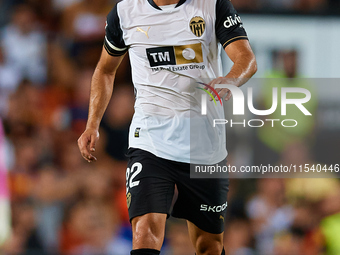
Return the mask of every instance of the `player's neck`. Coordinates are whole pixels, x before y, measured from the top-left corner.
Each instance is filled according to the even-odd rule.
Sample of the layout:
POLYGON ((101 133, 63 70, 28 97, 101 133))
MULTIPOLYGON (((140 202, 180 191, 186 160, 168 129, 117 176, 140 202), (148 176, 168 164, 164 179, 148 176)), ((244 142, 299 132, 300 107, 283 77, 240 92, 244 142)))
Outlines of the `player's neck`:
POLYGON ((154 0, 154 2, 157 6, 161 6, 173 4, 176 4, 180 1, 178 0, 154 0))

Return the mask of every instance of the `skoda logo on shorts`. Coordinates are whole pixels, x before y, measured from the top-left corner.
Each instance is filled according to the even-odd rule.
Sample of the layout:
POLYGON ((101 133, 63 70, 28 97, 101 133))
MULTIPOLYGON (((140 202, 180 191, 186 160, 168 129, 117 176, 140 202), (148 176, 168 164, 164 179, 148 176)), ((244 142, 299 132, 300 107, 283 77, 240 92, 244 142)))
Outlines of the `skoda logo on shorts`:
POLYGON ((198 16, 197 16, 193 18, 192 18, 190 22, 190 28, 192 32, 195 36, 200 37, 202 36, 205 30, 205 24, 206 26, 204 19, 198 16))
POLYGON ((130 192, 126 195, 127 199, 127 207, 130 208, 131 202, 131 193, 130 192))

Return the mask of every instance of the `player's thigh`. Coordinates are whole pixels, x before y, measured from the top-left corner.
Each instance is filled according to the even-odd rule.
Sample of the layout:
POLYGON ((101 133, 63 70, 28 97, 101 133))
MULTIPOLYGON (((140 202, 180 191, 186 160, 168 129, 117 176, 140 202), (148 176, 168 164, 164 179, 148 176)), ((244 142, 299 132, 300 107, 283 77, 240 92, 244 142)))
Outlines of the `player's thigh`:
POLYGON ((141 216, 134 217, 131 221, 133 234, 133 249, 153 249, 160 250, 164 241, 165 225, 167 217, 167 214, 157 213, 148 213, 141 216))
POLYGON ((130 220, 131 221, 136 217, 151 213, 159 213, 168 216, 170 215, 170 209, 174 193, 175 185, 170 172, 166 164, 159 158, 148 152, 134 149, 129 155, 129 159, 126 177, 127 199, 127 203, 130 220))
POLYGON ((194 246, 197 253, 197 255, 208 254, 215 255, 213 254, 219 255, 222 253, 223 247, 223 232, 219 234, 213 234, 205 231, 199 228, 194 224, 191 222, 187 220, 188 229, 190 238, 194 246))
POLYGON ((178 190, 178 197, 173 209, 172 214, 174 217, 183 218, 191 222, 200 229, 212 234, 221 234, 224 230, 224 221, 226 216, 227 206, 227 196, 229 189, 229 180, 220 178, 218 179, 200 179, 190 178, 190 173, 188 174, 182 174, 180 179, 176 182, 178 190))
POLYGON ((127 199, 128 210, 133 232, 133 249, 144 249, 146 248, 160 250, 164 239, 165 225, 166 219, 170 214, 170 210, 175 188, 175 184, 173 180, 171 168, 165 160, 157 157, 149 152, 137 149, 129 150, 128 156, 129 158, 126 177, 127 199))

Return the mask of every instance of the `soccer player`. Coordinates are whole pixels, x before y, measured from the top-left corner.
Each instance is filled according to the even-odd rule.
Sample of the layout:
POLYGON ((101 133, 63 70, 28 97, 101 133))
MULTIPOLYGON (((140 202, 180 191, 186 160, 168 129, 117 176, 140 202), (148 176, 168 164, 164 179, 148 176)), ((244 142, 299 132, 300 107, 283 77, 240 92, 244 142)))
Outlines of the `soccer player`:
MULTIPOLYGON (((133 233, 133 246, 132 255, 146 255, 159 254, 163 243, 166 219, 170 215, 186 219, 190 237, 198 255, 208 254, 213 255, 225 254, 223 247, 224 220, 227 204, 228 178, 196 179, 190 178, 190 164, 212 164, 223 161, 227 155, 225 147, 225 135, 222 131, 205 124, 209 117, 196 118, 202 90, 197 89, 199 82, 204 83, 209 79, 209 90, 217 84, 231 84, 239 87, 256 72, 256 62, 240 18, 229 0, 123 0, 116 5, 107 17, 106 34, 102 54, 93 76, 88 120, 86 129, 77 142, 82 155, 88 162, 97 161, 93 154, 99 135, 99 125, 112 93, 115 73, 125 54, 128 50, 132 69, 133 81, 136 93, 135 112, 130 128, 128 156, 129 160, 126 176, 127 202, 133 233), (228 75, 221 78, 220 53, 221 46, 234 63, 228 75), (190 126, 198 120, 198 125, 193 125, 198 134, 197 139, 192 139, 190 126), (170 210, 176 185, 178 192, 178 196, 171 213, 170 210), (217 146, 216 139, 220 139, 217 146)), ((227 100, 232 96, 227 89, 217 89, 218 94, 227 100)), ((208 108, 220 106, 208 103, 208 108)))

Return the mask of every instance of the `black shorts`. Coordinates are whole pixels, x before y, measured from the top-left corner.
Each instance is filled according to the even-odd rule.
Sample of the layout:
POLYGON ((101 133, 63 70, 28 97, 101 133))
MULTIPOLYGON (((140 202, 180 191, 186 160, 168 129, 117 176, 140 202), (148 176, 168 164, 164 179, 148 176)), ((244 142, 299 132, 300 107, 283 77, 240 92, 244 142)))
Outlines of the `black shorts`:
POLYGON ((160 158, 144 150, 131 148, 127 154, 129 160, 126 175, 127 199, 130 221, 135 217, 150 213, 161 213, 188 220, 204 231, 215 234, 223 233, 224 229, 224 220, 226 216, 227 200, 227 195, 229 188, 229 181, 227 178, 221 179, 190 179, 190 164, 173 161, 160 158), (176 184, 179 195, 170 213, 176 184))

